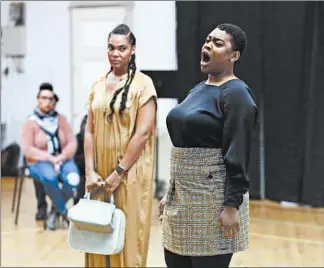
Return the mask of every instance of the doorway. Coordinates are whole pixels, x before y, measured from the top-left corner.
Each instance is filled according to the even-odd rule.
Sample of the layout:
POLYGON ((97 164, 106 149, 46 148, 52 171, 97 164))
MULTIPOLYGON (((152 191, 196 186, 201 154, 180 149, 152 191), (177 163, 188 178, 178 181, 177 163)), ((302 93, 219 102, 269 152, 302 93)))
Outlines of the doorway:
POLYGON ((81 2, 81 6, 75 6, 71 7, 71 64, 72 98, 71 104, 72 108, 72 119, 73 131, 75 134, 79 132, 82 119, 87 112, 88 108, 88 96, 93 84, 97 80, 109 70, 110 66, 107 57, 107 38, 110 31, 116 26, 121 23, 127 23, 131 28, 131 19, 132 9, 131 2, 122 3, 118 1, 114 1, 114 5, 110 6, 108 2, 100 2, 107 6, 86 6, 85 2, 81 2))

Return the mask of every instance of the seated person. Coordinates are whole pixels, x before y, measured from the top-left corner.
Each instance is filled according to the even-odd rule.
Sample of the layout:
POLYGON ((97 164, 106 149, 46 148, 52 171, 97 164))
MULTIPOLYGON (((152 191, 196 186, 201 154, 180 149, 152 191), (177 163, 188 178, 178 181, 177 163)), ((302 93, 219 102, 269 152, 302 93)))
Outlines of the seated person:
MULTIPOLYGON (((80 199, 84 197, 85 193, 85 171, 84 148, 84 132, 87 119, 87 115, 85 115, 81 123, 80 128, 80 132, 76 135, 77 143, 77 150, 74 159, 78 167, 80 175, 80 181, 79 185, 77 189, 77 194, 73 200, 73 204, 76 205, 80 199)), ((37 200, 37 208, 38 210, 36 214, 36 220, 42 220, 46 218, 47 210, 46 193, 43 184, 38 180, 34 179, 35 189, 37 200)), ((52 209, 53 211, 53 206, 52 209)))
MULTIPOLYGON (((46 194, 43 183, 39 180, 34 178, 33 180, 35 188, 35 192, 37 201, 37 207, 36 220, 45 220, 47 217, 47 209, 46 194)), ((59 100, 58 96, 54 93, 54 98, 55 100, 53 104, 53 109, 51 110, 55 110, 56 106, 56 105, 59 100)), ((40 88, 44 87, 49 88, 53 91, 53 89, 50 85, 42 84, 40 88)), ((54 212, 55 208, 53 204, 52 203, 51 213, 54 212)))
POLYGON ((56 100, 52 85, 44 82, 40 87, 37 97, 37 107, 25 122, 22 127, 22 150, 26 160, 31 176, 41 181, 44 185, 46 192, 51 199, 55 208, 50 214, 47 221, 48 229, 55 230, 56 214, 60 214, 67 223, 68 221, 66 204, 69 199, 73 197, 79 184, 80 180, 79 171, 75 163, 73 158, 77 148, 77 143, 69 123, 65 117, 61 115, 54 109, 56 100), (63 185, 62 189, 59 188, 59 174, 63 185))

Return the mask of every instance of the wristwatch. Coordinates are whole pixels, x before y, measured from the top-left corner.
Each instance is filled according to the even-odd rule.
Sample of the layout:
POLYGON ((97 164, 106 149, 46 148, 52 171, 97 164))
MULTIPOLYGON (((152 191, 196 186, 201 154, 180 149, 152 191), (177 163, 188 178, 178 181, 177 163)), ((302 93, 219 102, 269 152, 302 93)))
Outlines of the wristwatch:
POLYGON ((115 169, 118 175, 121 176, 121 177, 126 175, 127 174, 127 170, 124 170, 121 166, 117 165, 116 169, 115 169))

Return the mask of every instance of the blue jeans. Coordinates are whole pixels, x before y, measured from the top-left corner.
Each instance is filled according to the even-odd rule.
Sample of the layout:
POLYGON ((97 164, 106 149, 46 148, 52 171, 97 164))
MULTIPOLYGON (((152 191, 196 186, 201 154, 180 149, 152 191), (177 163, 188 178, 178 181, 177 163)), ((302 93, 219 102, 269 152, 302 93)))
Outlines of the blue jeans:
POLYGON ((45 190, 48 195, 51 199, 57 211, 57 212, 64 213, 67 211, 65 206, 69 199, 73 197, 75 191, 80 182, 80 177, 78 168, 74 160, 68 160, 62 164, 59 176, 56 172, 54 167, 52 163, 45 161, 40 161, 35 163, 29 167, 30 175, 35 178, 40 180, 44 185, 45 190), (62 189, 59 188, 59 177, 63 185, 62 189))

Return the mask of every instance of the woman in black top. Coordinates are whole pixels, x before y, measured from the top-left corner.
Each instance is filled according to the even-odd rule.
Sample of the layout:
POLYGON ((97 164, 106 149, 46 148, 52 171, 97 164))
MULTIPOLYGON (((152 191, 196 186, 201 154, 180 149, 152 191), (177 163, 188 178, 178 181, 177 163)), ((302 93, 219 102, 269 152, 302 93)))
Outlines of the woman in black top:
POLYGON ((249 193, 248 166, 252 133, 257 117, 257 109, 252 92, 245 82, 235 76, 233 71, 235 62, 239 60, 245 49, 247 42, 245 32, 240 28, 232 24, 220 24, 208 36, 202 48, 201 55, 201 72, 208 74, 208 79, 196 85, 189 93, 184 101, 171 110, 167 118, 167 126, 173 146, 171 154, 171 173, 170 186, 166 195, 160 202, 160 209, 163 231, 163 244, 165 251, 165 260, 168 267, 192 267, 196 268, 209 267, 228 267, 232 257, 233 253, 246 250, 249 244, 248 230, 249 226, 249 193))

